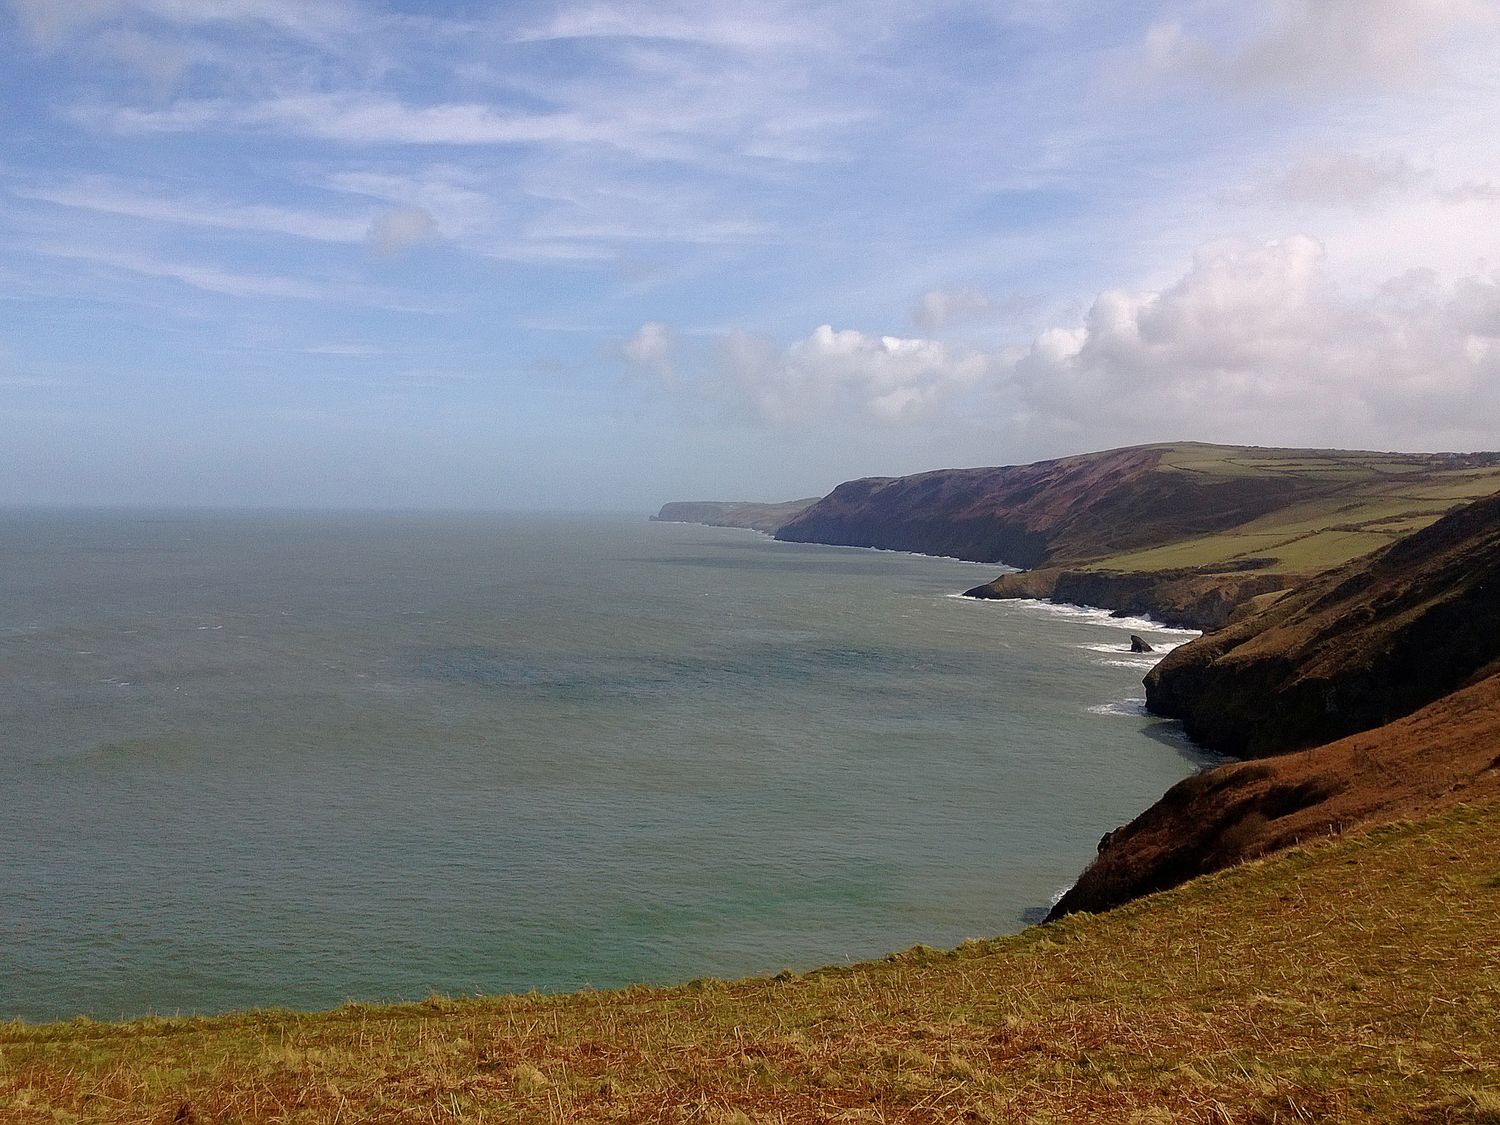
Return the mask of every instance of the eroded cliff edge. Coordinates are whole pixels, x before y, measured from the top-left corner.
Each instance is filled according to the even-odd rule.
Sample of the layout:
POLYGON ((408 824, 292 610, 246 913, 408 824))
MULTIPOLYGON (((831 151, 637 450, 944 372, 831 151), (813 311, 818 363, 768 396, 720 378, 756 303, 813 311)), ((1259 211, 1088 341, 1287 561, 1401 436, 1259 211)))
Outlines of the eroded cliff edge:
POLYGON ((1320 744, 1398 719, 1484 675, 1500 656, 1500 499, 1499 495, 1466 506, 1388 547, 1312 579, 1255 614, 1173 652, 1146 676, 1147 706, 1155 713, 1182 719, 1190 736, 1210 749, 1239 757, 1261 757, 1320 744))
POLYGON ((1465 506, 1405 539, 1314 579, 1262 609, 1169 654, 1147 677, 1148 704, 1155 712, 1182 718, 1190 734, 1212 750, 1257 759, 1227 765, 1182 781, 1146 812, 1102 839, 1098 857, 1052 911, 1053 918, 1078 910, 1098 911, 1303 840, 1426 811, 1452 802, 1500 797, 1500 494, 1465 506))

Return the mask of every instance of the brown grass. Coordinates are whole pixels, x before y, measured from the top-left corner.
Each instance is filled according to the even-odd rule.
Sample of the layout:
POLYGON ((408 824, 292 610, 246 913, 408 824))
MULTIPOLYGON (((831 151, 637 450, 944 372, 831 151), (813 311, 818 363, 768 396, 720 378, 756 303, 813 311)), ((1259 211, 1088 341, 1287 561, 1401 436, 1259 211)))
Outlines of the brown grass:
POLYGON ((349 1006, 323 1015, 268 1012, 221 1018, 0 1028, 0 1119, 7 1121, 386 1122, 935 1122, 1498 1122, 1500 1109, 1500 805, 1486 805, 1301 850, 1224 872, 1100 917, 1082 917, 945 953, 919 949, 875 963, 776 979, 570 995, 447 1000, 397 1007, 349 1006))

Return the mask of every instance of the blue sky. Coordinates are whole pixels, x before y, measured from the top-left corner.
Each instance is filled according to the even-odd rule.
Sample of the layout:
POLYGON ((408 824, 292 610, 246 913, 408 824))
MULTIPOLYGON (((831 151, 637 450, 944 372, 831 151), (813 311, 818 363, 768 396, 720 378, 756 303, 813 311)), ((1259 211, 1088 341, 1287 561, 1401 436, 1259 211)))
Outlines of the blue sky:
POLYGON ((0 0, 0 503, 337 505, 648 509, 671 497, 778 498, 820 493, 849 476, 1023 460, 1139 441, 1175 438, 1418 449, 1500 447, 1500 14, 1489 0, 1201 0, 1143 5, 1033 0, 938 3, 408 3, 350 0, 0 0))

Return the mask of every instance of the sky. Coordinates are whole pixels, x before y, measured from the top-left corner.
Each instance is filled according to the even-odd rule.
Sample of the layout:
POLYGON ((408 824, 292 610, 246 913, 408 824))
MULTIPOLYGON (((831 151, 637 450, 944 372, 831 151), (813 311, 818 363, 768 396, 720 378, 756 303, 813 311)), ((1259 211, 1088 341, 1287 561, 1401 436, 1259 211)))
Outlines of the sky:
POLYGON ((1123 5, 1102 0, 482 2, 379 0, 0 0, 0 504, 435 507, 648 511, 669 499, 782 499, 823 493, 843 479, 961 465, 1004 464, 1152 440, 1421 450, 1500 449, 1500 0, 1187 0, 1123 5))

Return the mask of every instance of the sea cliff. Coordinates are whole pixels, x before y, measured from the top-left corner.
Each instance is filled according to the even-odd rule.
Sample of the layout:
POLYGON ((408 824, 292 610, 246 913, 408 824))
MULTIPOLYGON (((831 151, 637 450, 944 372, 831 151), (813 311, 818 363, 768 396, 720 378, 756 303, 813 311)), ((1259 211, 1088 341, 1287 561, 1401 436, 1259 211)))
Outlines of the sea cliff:
POLYGON ((1148 708, 1184 721, 1188 733, 1208 748, 1256 761, 1235 763, 1185 780, 1134 821, 1106 835, 1096 860, 1052 911, 1055 918, 1076 910, 1097 911, 1252 857, 1312 838, 1500 793, 1500 500, 1500 494, 1470 504, 1388 547, 1317 577, 1253 614, 1168 654, 1146 677, 1148 708))
POLYGON ((752 529, 771 534, 816 502, 817 497, 777 503, 701 501, 668 502, 651 518, 652 522, 672 522, 752 529))

